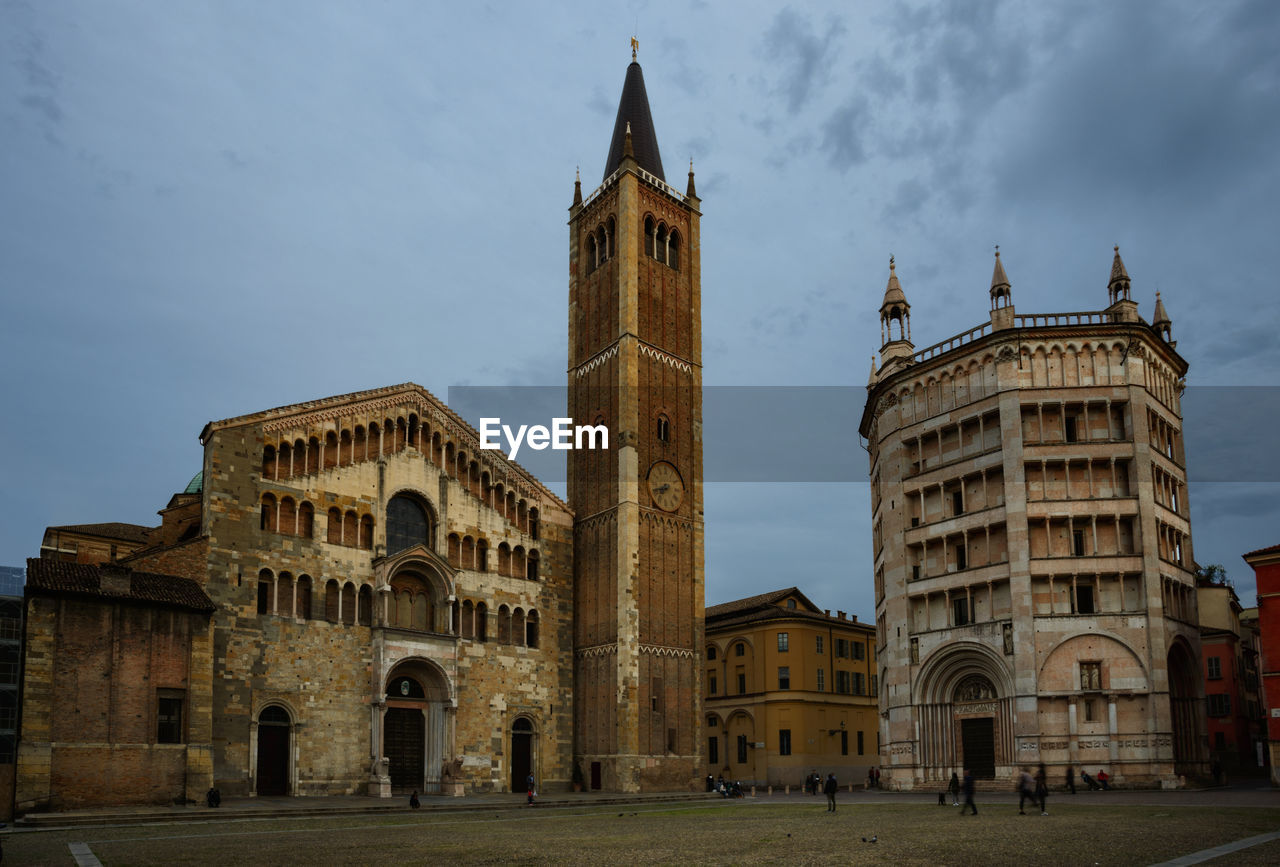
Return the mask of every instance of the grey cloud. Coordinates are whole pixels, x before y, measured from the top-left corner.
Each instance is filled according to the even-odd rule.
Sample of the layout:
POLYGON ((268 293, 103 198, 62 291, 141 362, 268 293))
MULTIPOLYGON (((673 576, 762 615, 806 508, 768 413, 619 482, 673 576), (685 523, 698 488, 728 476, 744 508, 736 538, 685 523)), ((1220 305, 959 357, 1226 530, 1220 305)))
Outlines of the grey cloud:
POLYGON ((767 54, 775 60, 780 76, 777 89, 783 93, 789 110, 793 115, 808 102, 812 91, 829 77, 830 67, 829 58, 837 39, 845 33, 844 25, 839 19, 832 17, 816 33, 813 23, 803 18, 790 7, 777 13, 764 39, 767 54))
POLYGON ((863 139, 871 116, 871 112, 866 98, 860 95, 854 95, 829 116, 823 126, 822 148, 826 152, 831 165, 842 172, 867 160, 867 151, 863 139))
POLYGON ((1272 145, 1280 131, 1280 65, 1272 44, 1280 26, 1280 7, 1271 2, 1228 6, 1118 4, 1080 40, 1080 50, 1063 59, 1029 108, 1033 113, 1020 125, 1016 149, 1001 176, 1006 190, 1029 188, 1046 196, 1070 195, 1078 190, 1105 190, 1112 201, 1129 201, 1142 208, 1177 206, 1201 209, 1242 184, 1277 181, 1272 145), (1196 18, 1196 28, 1186 27, 1188 18, 1196 18))

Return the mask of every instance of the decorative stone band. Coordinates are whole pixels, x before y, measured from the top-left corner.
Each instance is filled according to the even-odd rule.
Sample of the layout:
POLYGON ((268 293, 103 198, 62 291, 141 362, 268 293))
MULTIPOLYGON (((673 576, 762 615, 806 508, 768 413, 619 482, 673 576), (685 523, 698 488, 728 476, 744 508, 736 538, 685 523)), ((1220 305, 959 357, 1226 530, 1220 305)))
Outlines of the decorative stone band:
POLYGON ((576 377, 582 377, 618 354, 618 345, 615 343, 600 352, 579 366, 576 372, 576 377))
POLYGON ((574 655, 579 658, 600 658, 617 654, 617 647, 616 643, 609 643, 583 648, 577 648, 574 655))
POLYGON ((692 373, 692 365, 688 362, 666 353, 656 348, 644 343, 639 343, 639 351, 641 355, 655 359, 685 373, 692 373))
MULTIPOLYGON (((638 652, 645 655, 675 658, 695 658, 694 649, 645 644, 638 644, 638 652)), ((578 658, 599 658, 616 655, 618 651, 617 643, 608 643, 582 648, 577 648, 574 655, 578 658)))
POLYGON ((640 644, 639 649, 640 653, 645 655, 676 658, 691 658, 695 656, 694 650, 687 648, 681 648, 665 646, 640 644))

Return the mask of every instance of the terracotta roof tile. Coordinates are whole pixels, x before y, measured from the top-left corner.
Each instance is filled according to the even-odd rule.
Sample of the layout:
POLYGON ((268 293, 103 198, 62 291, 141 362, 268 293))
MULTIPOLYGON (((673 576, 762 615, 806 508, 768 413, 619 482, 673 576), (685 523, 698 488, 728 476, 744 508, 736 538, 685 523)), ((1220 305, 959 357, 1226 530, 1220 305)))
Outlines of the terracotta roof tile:
POLYGON ((1249 552, 1243 555, 1246 558, 1256 556, 1280 553, 1280 544, 1277 544, 1249 552))
POLYGON ((27 561, 27 590, 58 594, 86 595, 101 598, 120 598, 132 601, 168 605, 209 612, 214 611, 216 606, 198 583, 187 578, 144 572, 136 572, 117 564, 80 564, 49 559, 31 558, 27 561), (102 587, 103 572, 129 579, 129 593, 114 593, 102 587))

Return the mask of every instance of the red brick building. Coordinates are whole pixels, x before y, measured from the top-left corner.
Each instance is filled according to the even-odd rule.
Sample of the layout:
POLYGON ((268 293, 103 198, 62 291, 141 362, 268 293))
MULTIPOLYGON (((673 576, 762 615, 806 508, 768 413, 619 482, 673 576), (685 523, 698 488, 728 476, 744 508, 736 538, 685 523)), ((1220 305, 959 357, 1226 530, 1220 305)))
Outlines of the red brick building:
POLYGON ((1267 736, 1272 785, 1280 785, 1277 767, 1280 762, 1280 545, 1273 545, 1244 555, 1244 560, 1255 570, 1261 650, 1261 683, 1267 727, 1267 736))

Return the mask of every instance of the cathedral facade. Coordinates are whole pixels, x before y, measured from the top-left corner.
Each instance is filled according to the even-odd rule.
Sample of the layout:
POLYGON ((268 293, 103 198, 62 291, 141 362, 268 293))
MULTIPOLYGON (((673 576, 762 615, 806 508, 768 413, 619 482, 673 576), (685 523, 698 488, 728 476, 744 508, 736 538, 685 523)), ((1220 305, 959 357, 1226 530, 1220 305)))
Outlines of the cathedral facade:
POLYGON ((640 67, 632 57, 602 185, 584 198, 577 182, 570 222, 569 416, 609 429, 609 449, 573 452, 567 504, 521 466, 481 444, 477 431, 425 389, 412 383, 300 403, 209 423, 202 432, 203 472, 165 508, 159 528, 124 527, 128 533, 93 547, 53 544, 29 567, 28 670, 16 785, 19 810, 202 798, 210 786, 229 796, 523 791, 530 774, 539 789, 567 789, 572 782, 615 791, 689 789, 701 769, 699 727, 703 599, 698 196, 666 184, 640 67))
POLYGON ((881 309, 882 343, 879 366, 873 363, 860 430, 870 449, 875 593, 881 684, 881 759, 887 784, 898 789, 936 788, 967 767, 979 778, 1011 780, 1022 766, 1045 762, 1056 780, 1069 768, 1106 771, 1118 782, 1172 786, 1184 775, 1202 772, 1206 758, 1199 644, 1180 402, 1187 366, 1171 337, 1171 322, 1158 295, 1152 324, 1140 318, 1117 247, 1108 286, 1109 307, 1095 312, 1018 315, 1013 308, 1011 286, 997 252, 988 322, 919 351, 911 340, 910 307, 893 262, 881 309))

